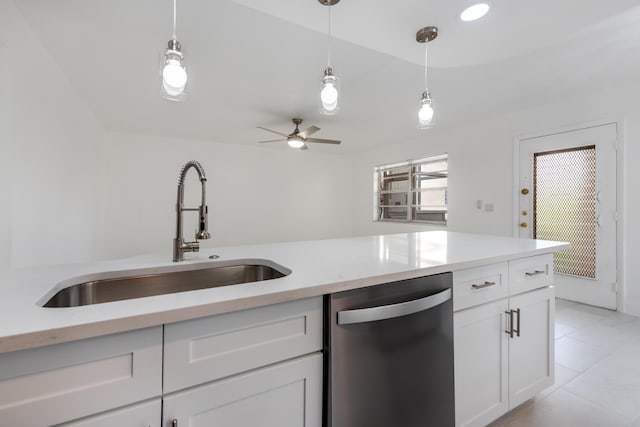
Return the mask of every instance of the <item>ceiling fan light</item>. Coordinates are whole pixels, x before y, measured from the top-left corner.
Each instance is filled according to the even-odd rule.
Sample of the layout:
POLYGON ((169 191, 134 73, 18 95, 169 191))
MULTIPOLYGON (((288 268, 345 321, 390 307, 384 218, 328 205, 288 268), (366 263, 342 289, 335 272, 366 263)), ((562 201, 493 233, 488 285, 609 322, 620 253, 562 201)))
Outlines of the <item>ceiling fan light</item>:
POLYGON ((300 148, 304 146, 304 142, 301 137, 296 136, 292 136, 287 139, 288 145, 292 148, 300 148))
POLYGON ((320 95, 320 112, 325 115, 332 115, 337 113, 339 109, 339 79, 333 74, 332 70, 329 66, 325 71, 325 73, 322 79, 322 85, 320 95))
POLYGON ((481 18, 487 14, 490 9, 490 5, 487 3, 478 3, 472 5, 468 7, 460 14, 460 18, 462 21, 469 22, 477 20, 481 18))

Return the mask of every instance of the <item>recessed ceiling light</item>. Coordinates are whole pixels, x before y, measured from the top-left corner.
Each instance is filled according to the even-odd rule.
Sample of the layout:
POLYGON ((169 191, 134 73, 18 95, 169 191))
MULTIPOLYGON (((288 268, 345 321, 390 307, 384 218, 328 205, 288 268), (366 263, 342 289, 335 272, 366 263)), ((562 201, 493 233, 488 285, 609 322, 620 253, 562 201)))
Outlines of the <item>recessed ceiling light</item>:
POLYGON ((481 18, 488 12, 490 8, 489 4, 485 3, 479 3, 472 5, 465 9, 460 15, 460 20, 467 22, 476 20, 481 18))

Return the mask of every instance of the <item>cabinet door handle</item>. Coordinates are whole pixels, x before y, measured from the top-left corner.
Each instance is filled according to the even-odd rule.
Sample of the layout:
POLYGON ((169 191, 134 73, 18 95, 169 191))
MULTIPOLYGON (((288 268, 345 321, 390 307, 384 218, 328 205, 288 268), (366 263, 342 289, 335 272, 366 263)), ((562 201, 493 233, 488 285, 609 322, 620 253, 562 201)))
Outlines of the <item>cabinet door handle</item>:
POLYGON ((508 323, 508 329, 505 330, 505 333, 509 334, 510 338, 513 338, 514 331, 513 328, 513 310, 504 311, 506 312, 504 313, 507 314, 509 318, 508 323))
POLYGON ((171 427, 178 427, 178 421, 177 419, 173 419, 171 422, 171 427))
POLYGON ((517 315, 517 319, 516 324, 517 326, 515 330, 514 331, 518 337, 520 337, 521 323, 521 312, 519 308, 515 310, 510 310, 513 312, 517 315))
POLYGON ((472 288, 475 289, 480 289, 496 285, 496 282, 494 281, 485 281, 481 284, 472 284, 472 288))
POLYGON ((547 272, 543 270, 536 270, 533 272, 525 272, 525 275, 529 277, 536 276, 541 274, 545 274, 547 272))

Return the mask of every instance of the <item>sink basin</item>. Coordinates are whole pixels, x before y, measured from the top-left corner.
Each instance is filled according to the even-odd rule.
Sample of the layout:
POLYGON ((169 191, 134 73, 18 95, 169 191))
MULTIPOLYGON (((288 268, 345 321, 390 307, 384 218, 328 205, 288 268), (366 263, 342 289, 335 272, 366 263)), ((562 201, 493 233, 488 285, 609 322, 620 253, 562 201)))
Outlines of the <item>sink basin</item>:
POLYGON ((269 280, 284 277, 292 272, 287 269, 272 262, 257 260, 235 264, 228 262, 223 266, 218 263, 214 266, 208 264, 204 267, 177 271, 173 270, 158 273, 156 268, 153 274, 142 273, 134 275, 118 277, 106 277, 95 280, 85 281, 65 287, 59 290, 41 305, 48 308, 83 306, 130 299, 196 290, 269 280))

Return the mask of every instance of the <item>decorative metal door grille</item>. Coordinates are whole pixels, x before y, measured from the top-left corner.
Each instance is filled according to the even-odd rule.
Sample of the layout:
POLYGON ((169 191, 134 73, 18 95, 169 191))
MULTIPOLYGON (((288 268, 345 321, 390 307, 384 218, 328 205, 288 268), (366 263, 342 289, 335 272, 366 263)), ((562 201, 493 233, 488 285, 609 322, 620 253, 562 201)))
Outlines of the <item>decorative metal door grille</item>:
POLYGON ((597 225, 596 208, 597 197, 596 190, 596 153, 595 146, 589 146, 534 154, 534 221, 533 236, 537 239, 571 242, 571 248, 554 254, 554 272, 592 278, 596 278, 596 229, 597 225))

